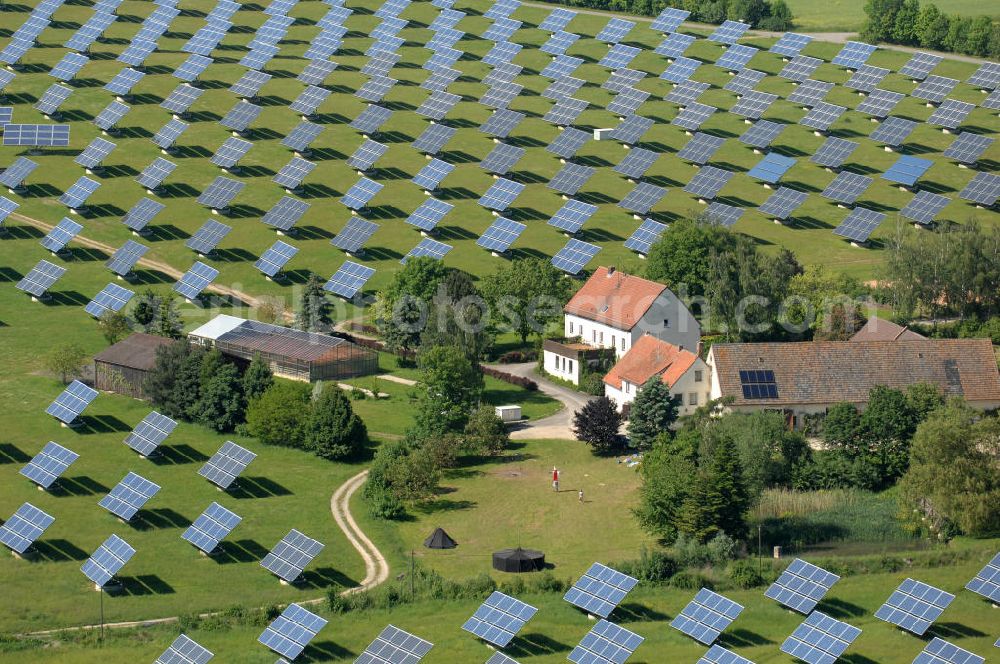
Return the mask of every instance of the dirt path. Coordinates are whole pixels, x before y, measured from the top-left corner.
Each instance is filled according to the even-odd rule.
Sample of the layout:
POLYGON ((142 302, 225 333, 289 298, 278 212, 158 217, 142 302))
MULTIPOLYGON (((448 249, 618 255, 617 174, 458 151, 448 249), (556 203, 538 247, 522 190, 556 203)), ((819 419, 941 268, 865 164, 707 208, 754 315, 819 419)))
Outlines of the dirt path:
MULTIPOLYGON (((633 21, 651 23, 655 17, 641 16, 619 12, 584 9, 577 7, 567 7, 561 3, 539 2, 522 2, 524 6, 547 9, 562 7, 570 9, 578 14, 597 16, 619 16, 633 21)), ((987 59, 947 52, 941 52, 893 44, 878 44, 879 48, 909 53, 922 52, 934 53, 948 59, 977 64, 988 63, 987 59)), ((816 40, 830 43, 843 44, 851 40, 855 40, 859 37, 856 32, 798 32, 816 40)), ((776 38, 786 33, 779 32, 756 30, 748 30, 746 36, 753 37, 776 38)), ((685 22, 683 26, 690 29, 713 31, 719 26, 715 25, 693 22, 685 22)))
MULTIPOLYGON (((350 511, 350 499, 363 486, 368 474, 366 469, 349 479, 336 490, 331 498, 330 508, 335 522, 364 561, 366 572, 364 579, 356 586, 342 591, 341 595, 346 596, 376 587, 387 580, 389 576, 389 566, 381 552, 359 527, 350 511)), ((109 623, 102 625, 106 629, 125 629, 177 623, 179 616, 172 616, 146 620, 109 623)), ((55 636, 62 633, 100 630, 102 626, 98 624, 85 625, 24 633, 17 636, 41 638, 55 636)), ((296 602, 301 605, 315 605, 326 601, 325 597, 296 602)), ((221 614, 221 612, 200 613, 199 618, 210 618, 221 614)))

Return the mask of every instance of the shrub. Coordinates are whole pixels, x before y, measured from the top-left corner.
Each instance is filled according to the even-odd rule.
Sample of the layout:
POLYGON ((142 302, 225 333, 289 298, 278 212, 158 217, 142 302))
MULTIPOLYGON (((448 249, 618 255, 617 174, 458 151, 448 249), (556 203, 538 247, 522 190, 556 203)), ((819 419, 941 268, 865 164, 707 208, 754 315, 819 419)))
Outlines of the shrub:
POLYGON ((640 551, 639 559, 618 563, 615 568, 644 582, 653 583, 662 583, 668 581, 677 573, 679 565, 676 559, 667 552, 656 550, 651 551, 644 547, 640 551))
POLYGON ((677 588, 685 590, 698 590, 702 588, 713 589, 713 584, 708 578, 701 574, 694 572, 682 571, 674 575, 670 581, 670 585, 677 588))
POLYGON ((728 572, 729 578, 736 587, 743 589, 748 589, 758 587, 764 585, 765 581, 757 566, 746 560, 738 560, 733 562, 729 565, 728 572))
POLYGON ((528 378, 512 374, 490 367, 480 365, 480 369, 483 374, 514 385, 530 391, 537 391, 538 387, 536 382, 528 378))

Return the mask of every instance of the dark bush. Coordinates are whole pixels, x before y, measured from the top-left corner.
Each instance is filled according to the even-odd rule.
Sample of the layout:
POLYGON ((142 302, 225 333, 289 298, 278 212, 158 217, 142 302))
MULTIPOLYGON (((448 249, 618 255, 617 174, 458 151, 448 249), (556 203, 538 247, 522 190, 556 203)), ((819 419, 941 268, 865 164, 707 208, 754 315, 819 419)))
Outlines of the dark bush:
POLYGON ((674 575, 671 579, 670 584, 674 587, 686 590, 698 590, 704 587, 709 589, 714 588, 711 580, 704 576, 695 572, 682 571, 674 575))
POLYGON ((747 560, 738 560, 733 562, 729 565, 728 572, 729 578, 736 587, 743 589, 748 589, 758 587, 765 584, 765 579, 761 574, 757 566, 747 560))

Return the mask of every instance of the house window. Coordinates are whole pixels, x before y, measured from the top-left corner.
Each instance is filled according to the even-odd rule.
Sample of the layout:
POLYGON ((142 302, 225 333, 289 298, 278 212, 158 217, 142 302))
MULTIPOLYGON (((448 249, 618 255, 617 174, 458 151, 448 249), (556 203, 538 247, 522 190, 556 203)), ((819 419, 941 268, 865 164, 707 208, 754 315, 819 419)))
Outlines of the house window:
POLYGON ((603 345, 604 341, 604 333, 605 332, 601 331, 599 337, 599 343, 603 345))
POLYGON ((624 351, 626 350, 626 337, 622 337, 621 342, 621 350, 624 351))
POLYGON ((573 361, 571 360, 567 360, 567 372, 572 374, 574 370, 573 365, 573 361))
POLYGON ((568 323, 568 334, 569 336, 573 336, 574 330, 574 324, 571 320, 568 323))
POLYGON ((592 342, 596 342, 597 338, 597 333, 596 329, 592 329, 592 342))
POLYGON ((694 381, 697 382, 702 382, 703 378, 703 372, 700 370, 696 370, 694 374, 694 381))
POLYGON ((698 406, 698 393, 694 392, 689 393, 689 399, 688 403, 692 406, 698 406))
POLYGON ((617 336, 613 335, 611 337, 611 347, 614 348, 617 344, 616 337, 617 336))
POLYGON ((627 394, 630 393, 630 385, 627 381, 623 381, 624 392, 627 394))
POLYGON ((665 318, 663 321, 663 325, 664 329, 666 329, 670 327, 670 320, 665 318))

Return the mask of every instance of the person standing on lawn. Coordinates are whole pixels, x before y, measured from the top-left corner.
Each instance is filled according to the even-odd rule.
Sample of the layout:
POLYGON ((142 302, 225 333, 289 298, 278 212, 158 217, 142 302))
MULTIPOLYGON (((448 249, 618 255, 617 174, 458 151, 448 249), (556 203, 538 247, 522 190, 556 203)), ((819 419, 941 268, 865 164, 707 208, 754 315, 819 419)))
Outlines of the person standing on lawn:
POLYGON ((559 470, 555 467, 553 467, 552 476, 552 483, 554 492, 559 492, 559 470))

